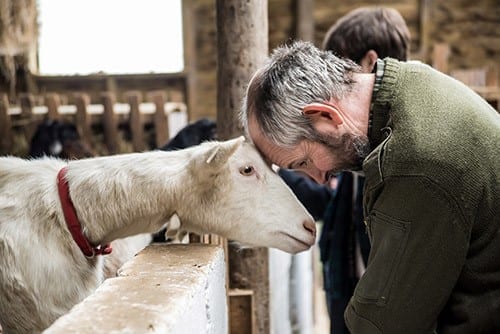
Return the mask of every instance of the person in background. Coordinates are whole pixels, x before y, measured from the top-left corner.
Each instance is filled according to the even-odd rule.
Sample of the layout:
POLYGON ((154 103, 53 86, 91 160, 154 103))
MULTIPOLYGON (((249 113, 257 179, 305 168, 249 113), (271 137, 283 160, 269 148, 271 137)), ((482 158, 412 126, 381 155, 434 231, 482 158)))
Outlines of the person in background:
POLYGON ((346 58, 338 58, 332 52, 320 50, 310 43, 297 41, 290 45, 276 48, 249 82, 240 115, 241 122, 251 140, 267 161, 280 167, 301 171, 319 183, 327 183, 338 172, 350 170, 364 172, 363 211, 371 248, 366 270, 358 282, 344 314, 348 330, 353 333, 500 333, 500 228, 500 154, 500 115, 482 98, 467 86, 420 62, 402 62, 392 58, 377 59, 374 73, 363 73, 359 65, 346 58))
MULTIPOLYGON (((335 188, 319 184, 292 171, 280 169, 279 173, 316 220, 322 219, 323 227, 319 243, 325 293, 330 320, 330 332, 337 334, 348 333, 343 316, 345 309, 366 266, 370 249, 370 245, 363 221, 362 200, 362 193, 364 178, 357 173, 345 172, 338 174, 335 188)), ((323 43, 323 49, 331 51, 338 56, 348 58, 360 65, 363 72, 369 73, 373 71, 378 58, 391 57, 400 60, 407 60, 410 46, 410 32, 403 17, 397 10, 387 7, 361 7, 350 12, 336 21, 326 33, 323 43)))

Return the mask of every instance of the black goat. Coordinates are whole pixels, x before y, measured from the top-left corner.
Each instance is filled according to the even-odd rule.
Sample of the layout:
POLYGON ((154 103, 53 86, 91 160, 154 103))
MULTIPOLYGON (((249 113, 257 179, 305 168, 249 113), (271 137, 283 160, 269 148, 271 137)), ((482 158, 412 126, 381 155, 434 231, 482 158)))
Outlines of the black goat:
POLYGON ((216 139, 216 123, 213 121, 206 118, 201 119, 189 124, 182 129, 166 144, 158 149, 162 150, 167 151, 178 149, 182 149, 197 145, 205 141, 210 140, 216 139))
POLYGON ((38 127, 31 141, 29 156, 33 157, 52 156, 64 159, 77 159, 94 156, 94 154, 87 144, 82 141, 77 130, 76 126, 70 123, 55 120, 45 119, 38 127))

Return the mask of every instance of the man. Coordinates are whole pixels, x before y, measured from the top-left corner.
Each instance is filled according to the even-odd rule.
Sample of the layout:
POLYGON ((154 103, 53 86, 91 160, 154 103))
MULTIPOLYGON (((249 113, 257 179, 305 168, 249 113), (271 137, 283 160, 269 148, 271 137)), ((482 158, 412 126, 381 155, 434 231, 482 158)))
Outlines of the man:
MULTIPOLYGON (((344 312, 353 293, 356 285, 366 266, 370 247, 366 228, 363 222, 362 193, 364 178, 357 173, 344 172, 339 175, 337 192, 324 216, 324 224, 319 243, 323 265, 325 292, 330 319, 331 333, 337 334, 348 333, 343 316, 344 312)), ((400 60, 407 60, 410 44, 410 33, 405 21, 399 12, 391 7, 376 7, 363 7, 355 9, 340 18, 326 33, 323 43, 323 49, 328 50, 341 57, 349 58, 361 66, 363 72, 372 73, 378 58, 391 57, 400 60)))
POLYGON ((366 271, 359 281, 345 313, 346 325, 352 333, 490 333, 500 332, 500 204, 500 161, 498 150, 500 143, 500 117, 492 107, 466 86, 420 63, 405 63, 389 58, 377 60, 375 73, 362 73, 360 67, 350 60, 336 58, 331 52, 317 50, 311 43, 297 42, 289 47, 277 48, 262 68, 258 70, 250 81, 241 114, 241 120, 253 142, 269 162, 284 168, 300 170, 319 183, 326 183, 337 172, 347 170, 362 170, 365 176, 364 217, 372 247, 366 271))

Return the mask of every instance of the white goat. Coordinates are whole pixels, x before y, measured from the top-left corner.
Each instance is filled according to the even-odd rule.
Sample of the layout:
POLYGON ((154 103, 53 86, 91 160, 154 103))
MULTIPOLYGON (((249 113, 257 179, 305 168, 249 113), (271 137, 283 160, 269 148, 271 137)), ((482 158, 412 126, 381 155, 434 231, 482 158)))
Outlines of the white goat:
POLYGON ((57 184, 68 184, 68 192, 81 227, 77 232, 93 246, 107 244, 117 239, 160 230, 172 216, 181 224, 181 229, 198 233, 215 233, 248 245, 274 247, 293 253, 308 249, 315 242, 315 225, 311 217, 280 178, 267 166, 253 146, 240 138, 222 142, 210 142, 188 149, 170 152, 156 151, 86 159, 67 162, 51 158, 30 161, 12 157, 0 158, 0 321, 6 333, 40 332, 96 289, 103 279, 103 256, 86 257, 67 227, 57 184), (66 166, 66 175, 56 182, 57 175, 66 166))

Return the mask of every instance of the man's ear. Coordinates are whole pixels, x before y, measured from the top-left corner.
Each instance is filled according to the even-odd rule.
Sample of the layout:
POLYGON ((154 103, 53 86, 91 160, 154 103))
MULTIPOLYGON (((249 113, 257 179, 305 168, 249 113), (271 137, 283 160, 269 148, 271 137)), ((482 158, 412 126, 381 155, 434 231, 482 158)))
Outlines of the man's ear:
POLYGON ((370 73, 372 72, 378 58, 378 56, 377 52, 373 50, 369 50, 369 52, 368 50, 362 59, 361 58, 360 64, 362 68, 364 73, 370 73))
POLYGON ((339 111, 335 107, 328 104, 322 103, 311 103, 303 107, 303 114, 311 119, 313 123, 322 122, 331 123, 336 126, 341 125, 343 121, 339 111))

